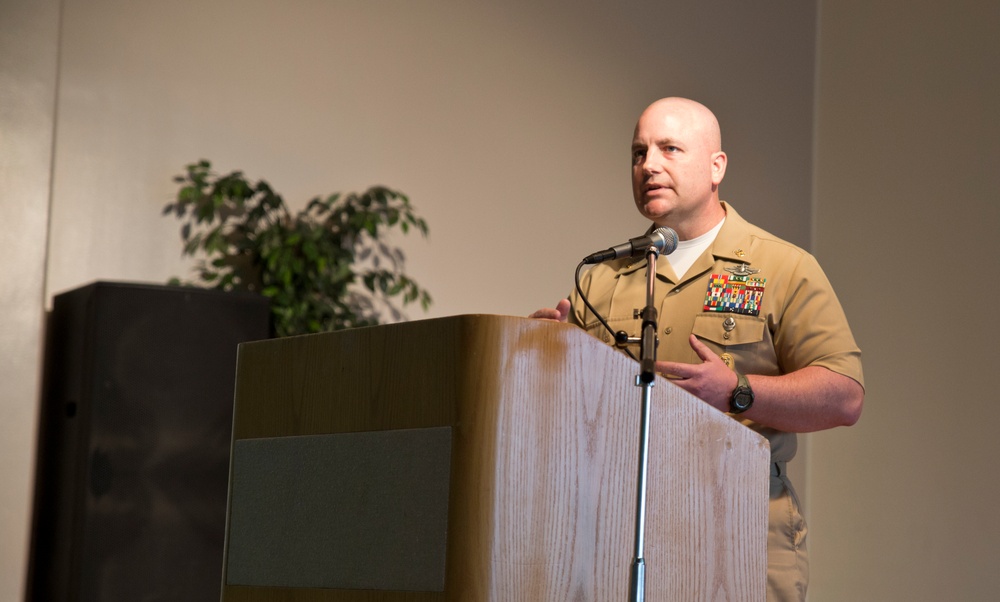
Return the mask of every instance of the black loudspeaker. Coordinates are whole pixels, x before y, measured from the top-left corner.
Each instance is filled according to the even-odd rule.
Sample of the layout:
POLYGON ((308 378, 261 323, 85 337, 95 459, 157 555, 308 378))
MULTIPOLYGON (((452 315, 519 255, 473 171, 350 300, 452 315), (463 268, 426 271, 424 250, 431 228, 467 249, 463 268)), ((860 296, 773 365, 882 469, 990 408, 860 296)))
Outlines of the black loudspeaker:
POLYGON ((28 599, 42 601, 216 601, 220 600, 237 347, 240 342, 264 339, 270 335, 269 307, 265 297, 182 287, 99 282, 56 296, 47 331, 45 372, 41 410, 28 599))

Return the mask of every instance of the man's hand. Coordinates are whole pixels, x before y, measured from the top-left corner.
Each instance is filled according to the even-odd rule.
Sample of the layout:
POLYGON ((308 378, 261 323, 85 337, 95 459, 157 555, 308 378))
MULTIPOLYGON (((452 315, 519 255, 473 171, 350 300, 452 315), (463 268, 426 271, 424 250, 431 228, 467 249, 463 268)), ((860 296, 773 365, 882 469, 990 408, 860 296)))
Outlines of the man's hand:
POLYGON ((689 364, 665 361, 656 361, 655 368, 657 372, 668 375, 672 382, 720 410, 726 412, 730 410, 730 401, 738 379, 735 372, 731 369, 692 333, 689 339, 689 344, 703 362, 699 364, 689 364))
MULTIPOLYGON (((856 423, 861 414, 864 398, 864 389, 857 381, 821 366, 808 366, 789 373, 776 376, 747 375, 755 395, 755 405, 740 416, 769 427, 788 432, 812 432, 856 423)), ((730 400, 737 383, 736 373, 692 334, 689 343, 701 360, 701 364, 687 364, 663 361, 656 362, 656 371, 668 375, 672 382, 723 412, 730 411, 730 400)))
POLYGON ((537 310, 528 317, 532 318, 550 320, 561 322, 567 322, 571 302, 567 299, 563 299, 558 302, 555 308, 545 308, 537 310))

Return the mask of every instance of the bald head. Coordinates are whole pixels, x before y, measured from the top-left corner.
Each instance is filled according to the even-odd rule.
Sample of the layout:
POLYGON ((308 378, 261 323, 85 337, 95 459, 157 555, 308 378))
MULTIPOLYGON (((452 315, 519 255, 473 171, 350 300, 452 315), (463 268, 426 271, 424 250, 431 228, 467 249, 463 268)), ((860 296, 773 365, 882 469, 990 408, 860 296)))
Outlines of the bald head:
MULTIPOLYGON (((667 97, 654 102, 645 109, 639 119, 640 123, 644 117, 661 118, 666 115, 672 115, 677 119, 686 123, 695 131, 704 137, 704 143, 711 152, 721 151, 721 130, 717 119, 713 112, 704 105, 696 101, 680 97, 667 97)), ((635 127, 638 131, 639 124, 635 127)))
POLYGON ((718 187, 725 174, 728 159, 721 149, 721 134, 717 119, 707 107, 693 100, 672 97, 655 101, 639 116, 632 142, 632 178, 634 199, 639 212, 661 226, 668 226, 677 231, 682 240, 693 238, 709 230, 724 219, 725 213, 718 196, 718 187))

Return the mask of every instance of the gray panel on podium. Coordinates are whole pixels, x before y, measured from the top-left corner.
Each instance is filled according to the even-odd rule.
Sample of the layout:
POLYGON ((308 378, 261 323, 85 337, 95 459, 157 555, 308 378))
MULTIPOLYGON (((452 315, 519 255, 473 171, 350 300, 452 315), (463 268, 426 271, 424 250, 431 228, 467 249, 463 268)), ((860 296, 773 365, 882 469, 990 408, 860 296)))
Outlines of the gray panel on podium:
POLYGON ((239 440, 234 444, 232 491, 227 576, 230 585, 418 591, 444 591, 451 445, 451 427, 239 440))

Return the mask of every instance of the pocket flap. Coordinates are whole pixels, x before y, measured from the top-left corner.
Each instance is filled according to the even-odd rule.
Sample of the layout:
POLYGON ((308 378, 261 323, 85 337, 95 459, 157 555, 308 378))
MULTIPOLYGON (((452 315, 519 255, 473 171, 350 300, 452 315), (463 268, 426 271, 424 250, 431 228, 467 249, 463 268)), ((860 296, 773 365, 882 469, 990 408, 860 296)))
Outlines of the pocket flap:
POLYGON ((692 332, 701 339, 707 340, 722 346, 741 345, 761 342, 764 338, 765 319, 758 316, 752 316, 729 313, 703 313, 696 316, 692 332))

